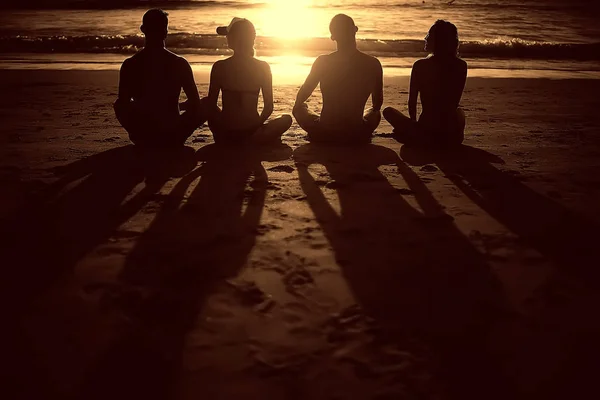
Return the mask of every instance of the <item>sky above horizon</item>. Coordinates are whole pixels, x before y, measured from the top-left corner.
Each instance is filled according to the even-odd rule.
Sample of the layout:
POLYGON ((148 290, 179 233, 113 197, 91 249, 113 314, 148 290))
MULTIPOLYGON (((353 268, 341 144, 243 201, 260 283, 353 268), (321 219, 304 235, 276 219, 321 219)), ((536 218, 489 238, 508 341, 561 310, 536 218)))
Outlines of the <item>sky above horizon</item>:
MULTIPOLYGON (((2 0, 3 5, 9 4, 25 6, 31 5, 46 6, 72 4, 83 4, 87 3, 91 4, 116 5, 124 5, 137 4, 142 5, 156 3, 177 5, 176 3, 194 2, 227 3, 237 2, 248 3, 274 3, 283 1, 289 3, 291 0, 185 0, 101 0, 2 0)), ((596 0, 453 0, 426 0, 425 2, 442 4, 452 2, 455 4, 509 4, 513 5, 530 4, 585 4, 594 5, 599 2, 596 0)), ((324 1, 320 0, 316 1, 311 0, 311 2, 319 5, 336 4, 354 4, 363 2, 385 4, 391 4, 422 3, 423 0, 334 0, 324 1)))

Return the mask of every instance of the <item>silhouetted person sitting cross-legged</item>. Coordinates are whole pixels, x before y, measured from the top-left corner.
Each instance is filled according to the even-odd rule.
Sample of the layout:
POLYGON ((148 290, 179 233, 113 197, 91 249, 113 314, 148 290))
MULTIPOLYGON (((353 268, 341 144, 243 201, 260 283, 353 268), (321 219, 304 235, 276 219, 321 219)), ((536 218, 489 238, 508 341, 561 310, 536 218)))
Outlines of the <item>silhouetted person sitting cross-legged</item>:
POLYGON ((421 145, 446 147, 461 144, 464 138, 465 119, 464 112, 459 108, 459 104, 465 84, 467 75, 467 63, 457 56, 459 42, 456 25, 439 19, 431 28, 425 39, 425 51, 431 51, 433 55, 415 62, 411 74, 408 105, 410 118, 404 115, 396 109, 388 107, 383 111, 384 118, 394 127, 394 138, 401 143, 421 145), (420 93, 422 112, 417 123, 417 99, 420 93))
POLYGON ((383 71, 380 62, 375 58, 359 51, 356 44, 356 34, 358 30, 352 18, 343 14, 337 14, 330 22, 331 39, 337 43, 337 51, 327 55, 320 56, 316 59, 306 80, 298 92, 293 111, 293 115, 298 123, 308 134, 308 138, 311 142, 328 143, 369 143, 375 130, 381 119, 381 107, 383 103, 383 71), (323 104, 320 116, 309 111, 306 102, 319 83, 322 95, 323 104), (372 107, 363 115, 368 97, 372 96, 372 107))
POLYGON ((249 20, 240 18, 233 18, 229 26, 216 28, 218 34, 227 36, 228 45, 234 52, 232 56, 224 60, 218 61, 214 64, 211 71, 209 91, 207 102, 210 108, 209 125, 217 144, 238 144, 249 143, 274 144, 281 143, 281 135, 289 129, 292 123, 292 116, 284 115, 267 121, 273 111, 273 94, 271 70, 267 63, 254 58, 254 43, 256 35, 255 28, 249 20), (258 99, 261 90, 264 104, 262 112, 258 114, 258 99), (222 111, 217 105, 219 93, 222 93, 222 111))
POLYGON ((187 138, 207 119, 206 113, 203 109, 190 65, 184 58, 173 53, 164 47, 168 29, 168 14, 158 9, 151 9, 144 14, 141 29, 145 36, 145 48, 123 62, 120 73, 118 98, 114 105, 115 113, 119 121, 129 134, 131 141, 137 145, 156 147, 182 146, 187 138), (188 100, 180 105, 184 112, 180 114, 179 98, 182 87, 188 100))

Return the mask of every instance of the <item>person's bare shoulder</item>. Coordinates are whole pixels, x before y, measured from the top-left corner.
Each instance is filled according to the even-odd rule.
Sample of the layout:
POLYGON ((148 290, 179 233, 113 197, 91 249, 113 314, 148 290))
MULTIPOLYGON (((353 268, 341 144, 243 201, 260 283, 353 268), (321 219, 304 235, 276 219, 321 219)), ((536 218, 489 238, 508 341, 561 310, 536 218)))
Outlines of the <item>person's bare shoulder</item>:
POLYGON ((427 74, 431 67, 434 61, 433 58, 427 57, 429 58, 423 58, 418 60, 414 62, 412 69, 411 75, 416 77, 417 76, 423 74, 427 74))
POLYGON ((377 58, 376 57, 365 54, 365 57, 366 55, 370 67, 376 72, 377 72, 382 69, 382 66, 380 60, 377 58))
POLYGON ((272 80, 272 74, 270 66, 266 61, 258 60, 257 59, 259 67, 263 78, 267 81, 272 80))
POLYGON ((266 61, 255 59, 256 64, 261 71, 267 73, 271 71, 270 66, 266 61))
POLYGON ((218 71, 222 69, 227 61, 227 59, 223 60, 218 60, 214 63, 213 64, 211 69, 213 70, 211 71, 218 71))
POLYGON ((416 68, 422 68, 426 66, 428 64, 432 62, 432 59, 430 58, 421 58, 423 59, 416 60, 413 65, 413 69, 416 68))
POLYGON ((320 55, 315 59, 314 64, 316 66, 325 66, 335 57, 337 52, 332 52, 332 53, 320 55))
POLYGON ((176 68, 182 71, 186 71, 192 68, 191 67, 191 66, 187 59, 182 56, 176 54, 172 52, 167 50, 167 56, 169 60, 169 62, 176 66, 176 68))
POLYGON ((138 52, 123 61, 122 67, 123 69, 123 67, 131 69, 133 68, 141 62, 143 62, 144 57, 142 51, 138 51, 138 52))
POLYGON ((360 52, 360 57, 362 61, 356 64, 361 66, 362 73, 366 76, 372 77, 376 79, 382 72, 382 66, 380 61, 376 57, 360 52))
POLYGON ((136 56, 134 54, 134 56, 127 58, 124 60, 121 66, 121 69, 129 69, 135 62, 133 58, 136 56))
POLYGON ((226 70, 231 67, 230 66, 235 64, 235 60, 231 57, 229 57, 224 59, 216 61, 213 65, 212 70, 215 71, 222 71, 226 70))

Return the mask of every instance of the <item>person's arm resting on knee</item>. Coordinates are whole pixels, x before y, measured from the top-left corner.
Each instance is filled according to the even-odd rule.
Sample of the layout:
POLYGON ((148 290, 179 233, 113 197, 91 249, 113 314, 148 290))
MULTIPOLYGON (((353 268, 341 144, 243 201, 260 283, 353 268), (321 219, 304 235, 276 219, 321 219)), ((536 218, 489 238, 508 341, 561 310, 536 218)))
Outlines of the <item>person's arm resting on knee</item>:
POLYGON ((264 63, 263 68, 264 68, 263 81, 261 85, 261 89, 263 98, 263 109, 260 116, 261 118, 261 124, 265 122, 269 118, 273 112, 274 107, 273 102, 272 74, 269 65, 266 63, 264 63))
POLYGON ((118 96, 115 105, 122 103, 127 103, 131 102, 133 94, 132 85, 132 74, 130 62, 129 60, 125 60, 122 65, 120 70, 119 77, 119 81, 118 96))
POLYGON ((419 78, 420 74, 419 72, 420 68, 419 61, 414 63, 411 73, 410 83, 409 90, 409 95, 408 106, 410 119, 413 121, 417 121, 417 101, 420 88, 420 82, 419 78))
POLYGON ((383 103, 383 70, 380 62, 377 59, 377 64, 375 84, 371 95, 372 97, 372 107, 374 111, 381 111, 383 103))
POLYGON ((180 104, 180 109, 185 111, 186 110, 199 110, 200 104, 200 99, 198 91, 190 64, 184 59, 181 59, 182 64, 181 68, 182 80, 182 86, 183 90, 186 95, 187 99, 186 101, 180 104))
POLYGON ((205 100, 206 100, 209 112, 209 115, 212 115, 218 107, 218 98, 220 93, 222 89, 221 66, 221 61, 217 61, 212 67, 210 75, 209 88, 208 94, 205 100))
POLYGON ((460 74, 455 82, 455 84, 452 91, 452 95, 450 101, 453 106, 459 107, 460 101, 465 87, 467 76, 467 63, 461 60, 460 69, 460 74))
POLYGON ((302 106, 308 99, 311 95, 319 83, 321 79, 321 75, 323 59, 320 55, 315 61, 308 76, 298 92, 294 106, 294 110, 302 106))

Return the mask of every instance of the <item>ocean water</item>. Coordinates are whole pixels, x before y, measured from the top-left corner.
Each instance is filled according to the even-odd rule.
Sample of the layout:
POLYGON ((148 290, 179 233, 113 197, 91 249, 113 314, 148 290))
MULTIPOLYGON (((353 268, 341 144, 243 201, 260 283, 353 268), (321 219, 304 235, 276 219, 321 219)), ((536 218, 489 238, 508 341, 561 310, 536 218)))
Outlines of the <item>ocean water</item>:
POLYGON ((162 8, 170 14, 170 34, 167 41, 168 47, 186 56, 193 64, 206 65, 230 53, 224 38, 215 34, 215 27, 228 23, 233 16, 246 17, 255 23, 258 36, 256 44, 257 56, 292 66, 308 67, 316 55, 335 49, 334 44, 329 38, 328 23, 336 13, 345 13, 353 17, 359 29, 357 36, 360 49, 381 58, 386 69, 407 70, 416 58, 424 56, 423 39, 435 19, 445 19, 457 24, 461 41, 460 55, 469 61, 471 68, 501 71, 547 71, 589 77, 600 73, 600 26, 597 22, 600 12, 594 0, 334 0, 322 1, 312 0, 136 1, 101 1, 87 0, 59 1, 4 1, 0 15, 0 67, 53 67, 69 65, 73 68, 116 68, 122 59, 143 46, 143 38, 139 31, 142 15, 149 6, 162 8))

